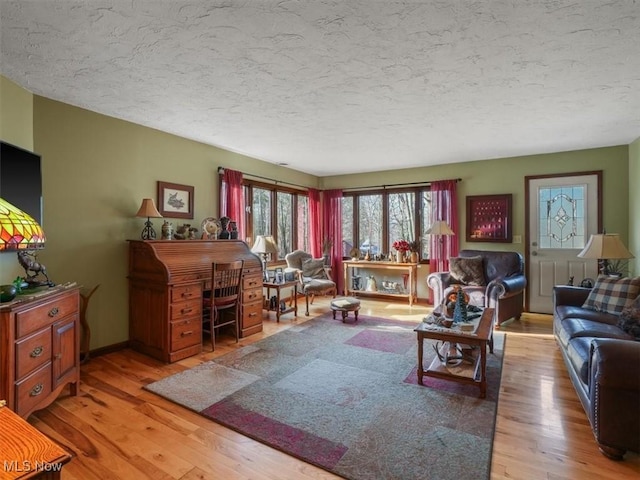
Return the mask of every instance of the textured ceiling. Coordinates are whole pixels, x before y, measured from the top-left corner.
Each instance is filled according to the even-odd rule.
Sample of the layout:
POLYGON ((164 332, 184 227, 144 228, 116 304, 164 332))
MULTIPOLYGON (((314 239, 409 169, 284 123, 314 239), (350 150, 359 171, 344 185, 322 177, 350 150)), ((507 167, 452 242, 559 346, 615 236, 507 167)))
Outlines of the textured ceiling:
POLYGON ((626 144, 640 137, 640 4, 636 1, 549 0, 333 1, 208 0, 144 1, 0 0, 1 73, 33 93, 272 162, 320 176, 626 144))

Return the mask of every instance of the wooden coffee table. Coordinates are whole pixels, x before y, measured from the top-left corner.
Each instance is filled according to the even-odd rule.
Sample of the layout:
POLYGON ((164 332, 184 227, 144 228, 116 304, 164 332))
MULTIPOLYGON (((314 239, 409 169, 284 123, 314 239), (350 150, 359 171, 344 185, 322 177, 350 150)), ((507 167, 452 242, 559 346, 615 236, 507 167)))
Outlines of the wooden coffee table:
POLYGON ((477 385, 480 389, 480 398, 486 398, 486 358, 487 346, 493 354, 493 331, 494 309, 485 308, 474 332, 461 331, 455 328, 435 327, 423 322, 413 330, 417 333, 418 349, 418 365, 417 372, 419 385, 423 385, 423 376, 429 376, 469 384, 477 385), (452 349, 466 351, 466 354, 473 362, 462 361, 459 365, 445 365, 437 355, 425 371, 423 364, 423 353, 424 339, 439 341, 443 342, 440 352, 443 356, 452 349))

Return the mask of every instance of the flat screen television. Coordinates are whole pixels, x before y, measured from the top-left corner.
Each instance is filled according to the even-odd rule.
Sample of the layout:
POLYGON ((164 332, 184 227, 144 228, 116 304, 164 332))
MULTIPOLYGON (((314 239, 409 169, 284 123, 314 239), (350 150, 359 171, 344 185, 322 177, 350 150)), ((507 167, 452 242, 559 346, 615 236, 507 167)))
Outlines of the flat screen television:
POLYGON ((34 218, 42 227, 43 226, 41 156, 5 142, 0 142, 0 197, 17 207, 34 218))

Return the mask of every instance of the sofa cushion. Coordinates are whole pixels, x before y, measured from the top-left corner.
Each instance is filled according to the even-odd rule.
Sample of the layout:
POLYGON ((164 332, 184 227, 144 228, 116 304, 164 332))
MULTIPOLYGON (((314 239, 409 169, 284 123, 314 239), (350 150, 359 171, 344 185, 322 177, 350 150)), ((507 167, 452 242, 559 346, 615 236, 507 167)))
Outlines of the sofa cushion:
POLYGON ((577 318, 596 321, 602 323, 617 325, 619 319, 619 315, 615 315, 596 311, 578 306, 564 305, 560 305, 555 308, 555 316, 562 320, 569 318, 577 318))
POLYGON ((637 297, 640 292, 640 277, 634 277, 614 278, 601 275, 598 278, 594 287, 583 305, 586 308, 601 312, 605 312, 613 314, 618 314, 637 297))
POLYGON ((633 336, 636 340, 640 340, 640 295, 634 301, 621 312, 618 322, 618 326, 625 332, 633 336))
POLYGON ((579 337, 572 339, 567 348, 567 355, 574 369, 578 374, 582 382, 586 385, 588 384, 589 368, 590 347, 593 337, 579 337))
POLYGON ((451 257, 449 260, 450 275, 455 281, 464 285, 480 286, 487 285, 484 277, 483 258, 482 256, 475 256, 473 257, 451 257))
POLYGON ((567 318, 562 321, 562 326, 557 333, 558 338, 562 345, 567 346, 572 339, 580 337, 615 338, 626 340, 632 340, 631 336, 620 329, 618 326, 591 320, 587 320, 580 318, 567 318))

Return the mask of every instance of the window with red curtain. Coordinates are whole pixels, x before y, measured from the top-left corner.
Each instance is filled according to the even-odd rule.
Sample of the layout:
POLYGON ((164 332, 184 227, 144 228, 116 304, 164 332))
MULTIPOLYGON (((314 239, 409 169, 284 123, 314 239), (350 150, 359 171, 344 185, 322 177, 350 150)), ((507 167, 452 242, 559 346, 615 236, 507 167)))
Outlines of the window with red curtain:
POLYGON ((309 196, 309 253, 315 258, 320 258, 322 254, 322 226, 320 193, 317 189, 309 188, 308 192, 309 196))
POLYGON ((233 221, 235 221, 237 226, 239 239, 245 239, 246 232, 244 215, 245 209, 245 203, 243 185, 243 176, 242 172, 237 171, 225 168, 222 177, 222 183, 220 193, 220 215, 229 217, 233 221))
POLYGON ((322 192, 321 210, 323 227, 322 232, 322 239, 323 243, 327 239, 332 242, 330 257, 332 269, 333 279, 337 284, 338 293, 344 291, 342 265, 342 200, 343 192, 338 188, 333 190, 327 190, 322 192))
MULTIPOLYGON (((431 198, 432 204, 431 217, 431 225, 437 221, 445 221, 454 233, 454 235, 430 235, 430 272, 449 271, 449 258, 457 256, 459 252, 458 218, 457 197, 457 180, 443 180, 431 182, 431 198)), ((431 304, 433 302, 433 293, 430 289, 429 295, 431 304)))

